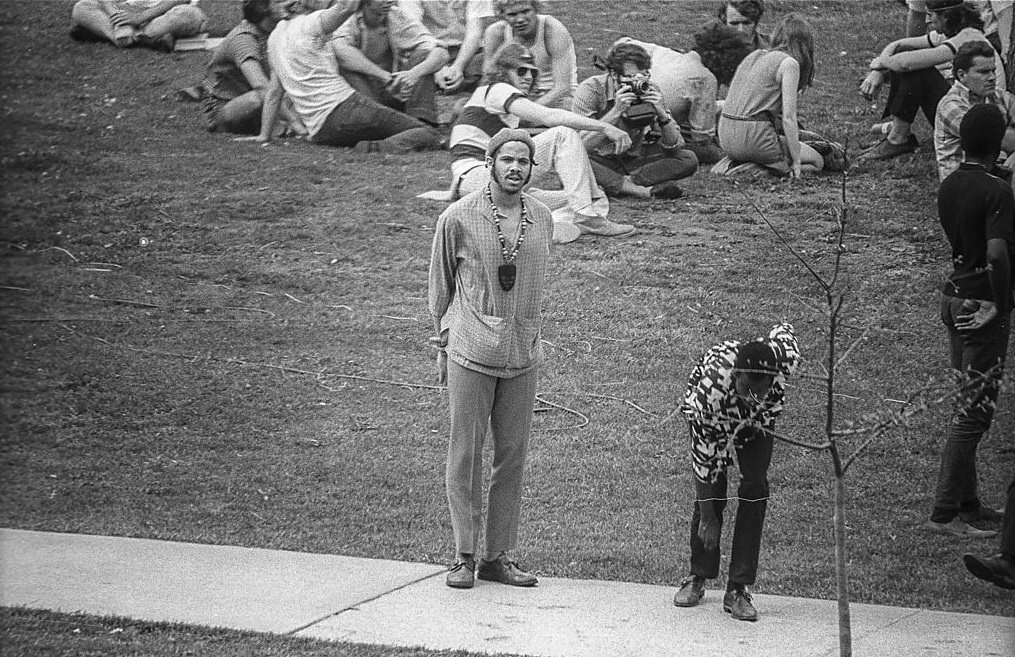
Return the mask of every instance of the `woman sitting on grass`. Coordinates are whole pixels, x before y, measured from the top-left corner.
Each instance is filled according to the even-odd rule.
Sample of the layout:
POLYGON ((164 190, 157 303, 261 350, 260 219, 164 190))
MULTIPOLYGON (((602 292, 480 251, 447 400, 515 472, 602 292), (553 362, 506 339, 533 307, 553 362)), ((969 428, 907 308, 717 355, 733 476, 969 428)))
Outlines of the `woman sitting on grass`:
POLYGON ((729 88, 718 126, 719 142, 730 160, 728 168, 719 165, 713 170, 719 173, 734 174, 761 166, 773 172, 798 178, 805 172, 841 169, 845 163, 842 147, 809 133, 808 143, 802 143, 797 110, 798 94, 811 85, 814 73, 813 32, 809 24, 794 14, 789 14, 777 27, 772 37, 772 50, 757 50, 747 55, 737 68, 729 88))

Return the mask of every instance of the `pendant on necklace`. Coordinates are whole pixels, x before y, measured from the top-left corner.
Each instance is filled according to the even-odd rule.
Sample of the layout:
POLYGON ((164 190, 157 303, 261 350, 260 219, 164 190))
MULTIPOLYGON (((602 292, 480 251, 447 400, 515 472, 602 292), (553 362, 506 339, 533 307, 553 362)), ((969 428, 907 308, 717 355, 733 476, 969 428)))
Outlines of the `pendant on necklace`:
POLYGON ((498 281, 503 291, 510 291, 514 287, 516 280, 516 266, 513 262, 501 264, 498 268, 498 281))

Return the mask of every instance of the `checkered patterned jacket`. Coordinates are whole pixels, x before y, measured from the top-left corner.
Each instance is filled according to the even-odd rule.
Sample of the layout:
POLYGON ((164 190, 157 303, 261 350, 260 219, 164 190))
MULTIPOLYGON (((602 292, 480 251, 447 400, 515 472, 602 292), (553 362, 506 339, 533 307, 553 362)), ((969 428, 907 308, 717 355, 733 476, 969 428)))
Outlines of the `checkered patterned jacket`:
POLYGON ((782 411, 785 395, 785 379, 794 372, 800 361, 800 354, 793 326, 785 322, 773 327, 765 340, 777 357, 779 371, 766 398, 758 411, 748 416, 737 402, 733 381, 734 365, 741 342, 726 341, 709 349, 702 357, 690 375, 683 402, 683 411, 688 419, 694 474, 699 481, 714 483, 733 461, 736 447, 754 438, 757 429, 773 431, 775 420, 782 411))

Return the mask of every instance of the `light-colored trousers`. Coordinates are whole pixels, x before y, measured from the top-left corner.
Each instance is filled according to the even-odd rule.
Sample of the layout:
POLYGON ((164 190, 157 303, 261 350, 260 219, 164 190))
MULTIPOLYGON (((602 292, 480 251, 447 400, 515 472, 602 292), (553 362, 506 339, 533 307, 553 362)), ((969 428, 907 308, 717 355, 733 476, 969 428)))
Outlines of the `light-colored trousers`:
MULTIPOLYGON (((563 218, 573 220, 575 215, 607 217, 609 210, 609 203, 606 194, 597 184, 585 147, 576 131, 566 127, 554 127, 534 136, 533 140, 536 146, 535 161, 531 179, 526 191, 553 210, 566 208, 572 216, 563 218)), ((483 188, 489 183, 489 172, 486 167, 478 166, 463 175, 458 187, 460 197, 483 188)))
POLYGON ((471 554, 476 552, 483 513, 483 445, 489 428, 492 434, 494 450, 485 533, 486 554, 493 555, 513 549, 517 543, 524 470, 532 421, 537 379, 537 370, 512 378, 500 378, 476 372, 448 360, 448 387, 451 416, 451 434, 447 458, 446 485, 457 552, 471 554))
POLYGON ((72 20, 75 24, 80 25, 97 35, 103 36, 118 46, 123 47, 131 45, 137 34, 142 33, 154 39, 170 34, 177 39, 196 35, 204 29, 206 18, 205 14, 195 6, 189 4, 175 6, 165 13, 153 19, 139 28, 128 26, 117 28, 112 24, 110 15, 98 0, 78 0, 72 10, 72 20))

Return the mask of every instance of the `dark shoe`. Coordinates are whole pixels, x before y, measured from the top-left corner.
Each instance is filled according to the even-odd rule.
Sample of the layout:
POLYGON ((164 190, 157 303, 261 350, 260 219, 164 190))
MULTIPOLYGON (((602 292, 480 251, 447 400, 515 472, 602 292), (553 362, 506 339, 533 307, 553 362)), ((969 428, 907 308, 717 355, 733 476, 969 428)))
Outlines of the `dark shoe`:
POLYGON ((844 147, 840 144, 822 139, 804 142, 816 150, 822 156, 824 163, 824 170, 829 171, 836 172, 845 170, 849 165, 844 147))
POLYGON ((651 187, 650 191, 653 198, 664 199, 678 199, 684 196, 683 190, 679 187, 675 181, 667 181, 651 187))
POLYGON ((982 522, 993 523, 999 523, 1003 521, 1004 517, 1003 512, 984 506, 980 506, 976 511, 966 512, 960 512, 959 517, 963 522, 970 523, 982 522))
POLYGON ((135 39, 135 45, 160 52, 167 53, 172 52, 175 46, 175 40, 170 33, 158 38, 153 38, 140 32, 135 39))
POLYGON ((726 592, 723 601, 723 608, 725 612, 730 613, 734 619, 752 622, 757 621, 758 615, 756 608, 752 605, 752 597, 745 587, 726 592))
POLYGON ((459 560, 450 570, 446 578, 446 585, 453 588, 466 589, 474 587, 474 578, 475 562, 471 559, 466 560, 459 560))
POLYGON ((983 580, 990 582, 999 587, 1007 589, 1015 589, 1015 564, 1003 554, 999 554, 986 558, 967 553, 963 557, 964 564, 971 574, 983 580))
POLYGON ((867 161, 888 160, 903 154, 912 153, 917 150, 919 143, 915 135, 910 134, 907 140, 901 144, 892 143, 887 137, 879 142, 871 148, 865 151, 858 158, 867 161))
POLYGON ((705 579, 691 574, 680 581, 679 588, 674 597, 673 604, 679 607, 692 607, 697 605, 703 597, 705 592, 705 579))
POLYGON ((950 522, 942 522, 928 521, 925 526, 934 532, 946 535, 970 538, 992 538, 996 536, 998 532, 991 530, 982 530, 970 525, 958 517, 954 517, 950 522))
POLYGON ((78 42, 87 43, 104 41, 104 38, 92 32, 83 26, 81 25, 75 25, 69 32, 70 38, 78 42))
POLYGON ((482 580, 498 582, 512 586, 525 587, 535 586, 538 581, 537 577, 522 570, 517 563, 511 560, 506 555, 502 555, 493 561, 484 559, 480 560, 477 574, 478 578, 482 580))

